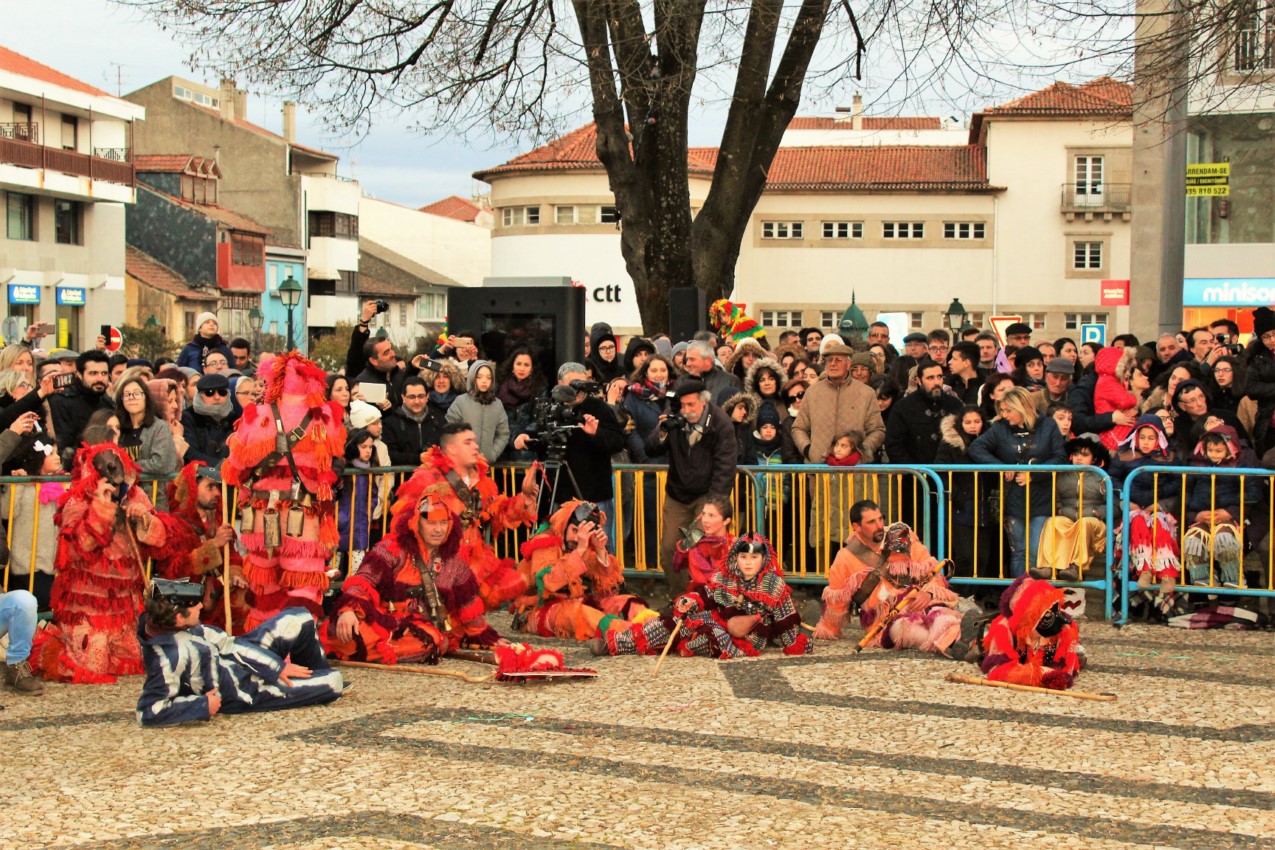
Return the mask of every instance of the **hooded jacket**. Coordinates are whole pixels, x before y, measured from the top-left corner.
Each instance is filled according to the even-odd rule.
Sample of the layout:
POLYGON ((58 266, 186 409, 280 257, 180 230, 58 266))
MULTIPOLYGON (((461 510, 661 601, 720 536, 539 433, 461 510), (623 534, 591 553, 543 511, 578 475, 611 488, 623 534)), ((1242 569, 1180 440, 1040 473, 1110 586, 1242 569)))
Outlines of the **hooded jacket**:
POLYGON ((595 326, 590 334, 590 353, 585 363, 591 370, 596 381, 605 384, 615 378, 625 374, 623 361, 620 355, 616 338, 608 325, 600 324, 595 326), (609 341, 617 346, 615 358, 609 362, 602 359, 598 353, 598 346, 605 341, 609 341))
POLYGON ((634 360, 640 352, 645 351, 651 354, 656 354, 656 346, 649 340, 642 337, 634 337, 629 340, 623 355, 623 373, 626 377, 633 375, 637 368, 634 364, 634 360))
MULTIPOLYGON (((1130 350, 1111 347, 1105 347, 1097 353, 1094 363, 1094 370, 1097 375, 1093 399, 1093 410, 1096 416, 1137 407, 1138 401, 1137 397, 1123 386, 1115 374, 1122 360, 1127 357, 1131 362, 1135 354, 1130 350)), ((1113 425, 1108 429, 1100 433, 1101 442, 1110 450, 1116 448, 1132 429, 1131 425, 1113 425)))
POLYGON ((722 407, 729 417, 733 408, 742 403, 746 409, 745 418, 741 423, 731 419, 735 432, 739 465, 752 465, 757 463, 755 441, 752 435, 755 429, 761 402, 755 395, 745 392, 733 395, 725 401, 722 407))
MULTIPOLYGON (((1242 505, 1256 503, 1261 495, 1260 485, 1250 481, 1241 489, 1241 476, 1227 475, 1212 476, 1204 473, 1187 477, 1187 505, 1188 521, 1193 520, 1195 514, 1204 511, 1226 510, 1236 521, 1240 520, 1242 505)), ((1240 466, 1241 445, 1237 432, 1229 425, 1220 425, 1205 433, 1219 435, 1226 441, 1228 453, 1226 460, 1217 465, 1207 458, 1203 437, 1196 445, 1191 465, 1206 470, 1234 468, 1240 466)))
MULTIPOLYGON (((948 473, 939 473, 948 485, 952 501, 952 520, 954 524, 970 527, 974 525, 976 518, 981 526, 991 525, 996 519, 999 488, 1002 477, 999 473, 952 472, 948 480, 948 473), (975 511, 975 495, 982 507, 975 511)), ((963 414, 958 412, 943 417, 939 425, 940 440, 933 462, 937 464, 969 464, 973 462, 968 455, 968 447, 978 438, 967 434, 959 427, 963 414)))
POLYGON ((203 374, 206 357, 214 351, 224 354, 229 365, 233 365, 235 361, 226 341, 218 333, 210 338, 202 337, 197 331, 191 341, 184 345, 178 357, 176 365, 180 368, 191 368, 203 374))
POLYGON ((486 360, 479 360, 470 365, 470 375, 474 376, 480 368, 488 368, 492 373, 492 382, 487 391, 479 393, 471 376, 467 393, 456 398, 447 411, 445 417, 447 423, 465 422, 471 426, 478 440, 481 452, 489 464, 495 464, 511 438, 508 418, 503 405, 495 398, 495 385, 494 368, 486 360))
POLYGON ((1175 463, 1169 441, 1159 415, 1145 414, 1138 419, 1132 431, 1120 445, 1120 451, 1113 457, 1109 472, 1119 491, 1128 491, 1130 503, 1146 509, 1153 503, 1159 504, 1163 510, 1172 510, 1178 503, 1181 492, 1181 476, 1173 475, 1155 476, 1149 473, 1142 475, 1130 482, 1129 477, 1135 470, 1147 465, 1171 465, 1175 463), (1152 454, 1144 455, 1137 450, 1137 434, 1145 428, 1151 428, 1156 432, 1158 447, 1152 454))
POLYGON ((783 368, 777 360, 767 355, 758 360, 746 371, 743 381, 743 392, 754 395, 763 404, 769 403, 774 406, 781 422, 788 417, 787 405, 783 400, 783 387, 786 380, 783 368), (763 395, 758 386, 759 372, 765 367, 777 374, 775 395, 768 397, 763 395))

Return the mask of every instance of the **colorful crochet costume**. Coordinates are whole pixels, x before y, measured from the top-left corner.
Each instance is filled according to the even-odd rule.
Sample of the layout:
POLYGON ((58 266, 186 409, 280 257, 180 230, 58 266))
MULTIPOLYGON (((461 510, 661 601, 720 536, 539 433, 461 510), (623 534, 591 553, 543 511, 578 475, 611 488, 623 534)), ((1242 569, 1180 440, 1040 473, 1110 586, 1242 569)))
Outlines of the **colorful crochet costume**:
POLYGON ((725 299, 718 299, 709 306, 709 317, 714 329, 722 340, 734 343, 746 338, 765 339, 765 332, 763 327, 745 313, 746 304, 741 303, 737 304, 725 299))
MULTIPOLYGON (((778 645, 787 656, 813 653, 813 643, 801 627, 801 621, 773 549, 764 536, 751 532, 735 539, 723 569, 712 577, 706 587, 696 588, 679 598, 679 608, 687 609, 673 649, 680 655, 724 659, 759 655, 767 645, 778 645), (738 564, 739 555, 746 552, 763 554, 760 570, 751 578, 745 577, 738 564), (733 617, 758 617, 752 629, 741 637, 731 636, 728 626, 733 617)), ((671 635, 675 624, 671 616, 632 626, 629 630, 608 632, 605 636, 609 654, 660 654, 671 635)))
POLYGON ((241 528, 240 542, 246 551, 244 574, 252 589, 253 603, 245 627, 250 630, 285 608, 300 606, 321 617, 323 595, 328 586, 327 565, 338 543, 333 490, 337 478, 332 459, 342 457, 346 438, 340 405, 326 400, 326 372, 295 351, 266 360, 257 374, 264 385, 263 403, 248 405, 228 442, 230 455, 221 468, 224 481, 237 488, 241 528))
POLYGON ((31 662, 48 679, 78 683, 113 683, 116 676, 143 673, 142 659, 135 629, 143 604, 145 580, 143 559, 159 555, 166 541, 164 526, 155 515, 144 488, 135 485, 142 470, 114 443, 80 448, 73 463, 73 480, 59 502, 55 522, 59 531, 51 605, 55 622, 37 634, 31 662), (123 498, 107 501, 95 497, 103 478, 123 489, 123 498), (144 520, 135 522, 125 519, 124 509, 137 504, 148 510, 144 520))
POLYGON ((1064 593, 1047 581, 1021 576, 1001 595, 1000 615, 991 622, 983 640, 985 654, 980 667, 990 680, 1061 690, 1070 688, 1082 666, 1078 627, 1062 609, 1064 593))
POLYGON ((568 548, 566 541, 578 509, 592 507, 586 502, 571 499, 549 518, 549 528, 524 543, 521 548, 523 559, 518 568, 526 588, 526 594, 515 603, 515 628, 529 634, 587 640, 613 629, 627 629, 631 622, 642 623, 657 616, 640 597, 618 592, 624 581, 622 566, 613 556, 603 563, 594 549, 568 548))
MULTIPOLYGON (((188 579, 206 586, 201 621, 225 631, 222 578, 224 550, 213 543, 213 537, 221 523, 222 507, 218 504, 209 519, 198 506, 199 468, 206 466, 202 461, 193 461, 183 467, 167 487, 168 511, 158 514, 165 527, 167 542, 164 550, 153 562, 153 573, 158 577, 175 580, 188 579)), ((244 622, 250 612, 246 591, 240 587, 231 592, 232 618, 234 622, 233 634, 242 634, 244 622)), ((230 548, 230 574, 232 578, 243 578, 242 558, 233 544, 230 548)))
POLYGON ((468 565, 479 585, 481 596, 488 610, 493 610, 524 594, 526 587, 511 558, 498 558, 493 547, 484 537, 484 529, 494 538, 517 526, 533 524, 536 520, 535 507, 528 505, 522 495, 505 496, 500 494, 485 462, 479 458, 474 483, 461 481, 458 470, 436 445, 427 452, 425 462, 412 477, 421 476, 426 486, 441 484, 447 486, 461 503, 470 502, 460 513, 461 534, 460 557, 468 565))
POLYGON ((479 587, 462 554, 464 530, 461 520, 464 507, 445 482, 435 482, 427 469, 421 469, 399 487, 391 512, 390 534, 367 554, 355 575, 345 581, 331 619, 319 630, 326 650, 336 658, 392 664, 402 661, 434 663, 447 651, 463 645, 490 647, 501 638, 486 622, 479 587), (422 514, 431 520, 451 519, 448 537, 426 558, 427 548, 420 536, 418 524, 422 514), (337 639, 337 620, 345 611, 353 611, 359 620, 358 630, 350 642, 337 639))

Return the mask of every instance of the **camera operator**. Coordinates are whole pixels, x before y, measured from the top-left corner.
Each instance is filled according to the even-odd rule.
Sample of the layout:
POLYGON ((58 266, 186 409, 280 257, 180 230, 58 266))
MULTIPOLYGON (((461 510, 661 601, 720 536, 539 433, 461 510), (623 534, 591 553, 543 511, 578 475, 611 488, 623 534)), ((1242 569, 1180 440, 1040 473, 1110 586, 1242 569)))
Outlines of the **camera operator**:
POLYGON ((393 344, 388 338, 372 338, 369 323, 377 315, 388 310, 388 302, 368 299, 363 303, 360 318, 351 335, 350 345, 347 355, 345 373, 351 384, 380 384, 386 387, 386 400, 376 405, 384 412, 401 405, 401 383, 405 375, 404 369, 399 366, 393 344))
MULTIPOLYGON (((560 504, 576 498, 594 503, 606 516, 605 530, 608 540, 615 541, 613 476, 610 457, 624 447, 624 433, 611 407, 597 394, 596 385, 589 381, 586 368, 580 363, 568 362, 561 365, 558 371, 558 385, 551 395, 573 409, 579 426, 569 429, 563 459, 575 480, 579 493, 573 492, 569 477, 556 481, 554 510, 560 504), (568 401, 567 396, 573 389, 575 396, 568 401)), ((514 448, 522 450, 535 445, 527 433, 515 438, 514 448)), ((555 474, 551 468, 546 474, 555 474)))
POLYGON ((733 423, 721 408, 713 403, 704 382, 696 378, 684 377, 672 389, 681 412, 661 415, 659 427, 646 438, 646 454, 653 456, 669 454, 669 467, 666 482, 660 545, 660 563, 672 594, 676 596, 686 589, 687 575, 674 572, 673 559, 675 545, 683 529, 691 525, 709 495, 730 496, 736 475, 737 449, 733 423))

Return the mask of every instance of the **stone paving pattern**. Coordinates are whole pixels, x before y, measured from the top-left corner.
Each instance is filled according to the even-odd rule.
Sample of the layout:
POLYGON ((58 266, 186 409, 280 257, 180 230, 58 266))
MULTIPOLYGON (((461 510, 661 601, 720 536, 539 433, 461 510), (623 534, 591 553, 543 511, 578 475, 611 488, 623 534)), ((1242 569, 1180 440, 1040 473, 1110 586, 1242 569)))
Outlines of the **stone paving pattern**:
MULTIPOLYGON (((181 848, 556 850, 563 848, 1096 848, 1275 848, 1275 640, 1270 632, 1185 632, 1159 627, 1084 623, 1081 631, 1091 662, 1077 688, 1118 694, 1116 702, 1097 702, 946 683, 946 672, 975 673, 974 667, 915 653, 853 652, 853 640, 818 644, 813 658, 779 656, 732 662, 671 658, 653 679, 654 658, 593 659, 576 643, 543 641, 564 650, 569 664, 599 668, 598 680, 529 685, 468 684, 452 678, 346 670, 356 689, 332 706, 238 717, 164 730, 142 730, 133 719, 140 678, 112 686, 50 686, 43 699, 1 695, 0 729, 8 776, 0 786, 0 847, 181 848)), ((482 674, 477 666, 448 660, 443 666, 482 674)))

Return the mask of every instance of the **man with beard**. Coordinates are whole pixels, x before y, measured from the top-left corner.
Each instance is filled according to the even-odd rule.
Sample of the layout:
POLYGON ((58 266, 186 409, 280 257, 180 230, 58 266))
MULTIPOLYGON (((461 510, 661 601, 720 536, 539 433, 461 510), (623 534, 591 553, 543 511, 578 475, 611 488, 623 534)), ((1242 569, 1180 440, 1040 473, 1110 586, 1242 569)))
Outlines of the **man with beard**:
POLYGON ((940 441, 940 423, 944 416, 962 411, 962 402, 945 388, 943 368, 933 361, 923 360, 918 367, 918 391, 909 394, 893 406, 886 428, 885 449, 892 464, 927 465, 933 463, 940 441))
POLYGON ((227 440, 234 428, 233 409, 228 379, 222 374, 207 374, 198 379, 197 390, 192 406, 182 413, 183 436, 189 446, 182 463, 200 461, 215 468, 230 455, 227 440))
POLYGON ((383 418, 383 438, 393 465, 402 466, 417 466, 424 461, 427 450, 438 443, 438 428, 427 409, 429 394, 425 381, 419 377, 410 377, 403 382, 401 393, 402 404, 383 418))
POLYGON ((885 561, 882 546, 885 535, 885 525, 879 506, 873 500, 861 500, 850 507, 849 516, 853 533, 836 556, 829 570, 829 583, 823 594, 824 610, 814 634, 817 639, 826 640, 840 639, 851 595, 843 590, 850 577, 864 570, 874 570, 884 567, 885 561))
POLYGON ((104 351, 86 351, 78 356, 75 367, 78 378, 71 386, 49 398, 53 429, 59 452, 78 449, 84 429, 93 413, 100 409, 114 410, 114 404, 107 394, 109 383, 109 357, 104 351))

